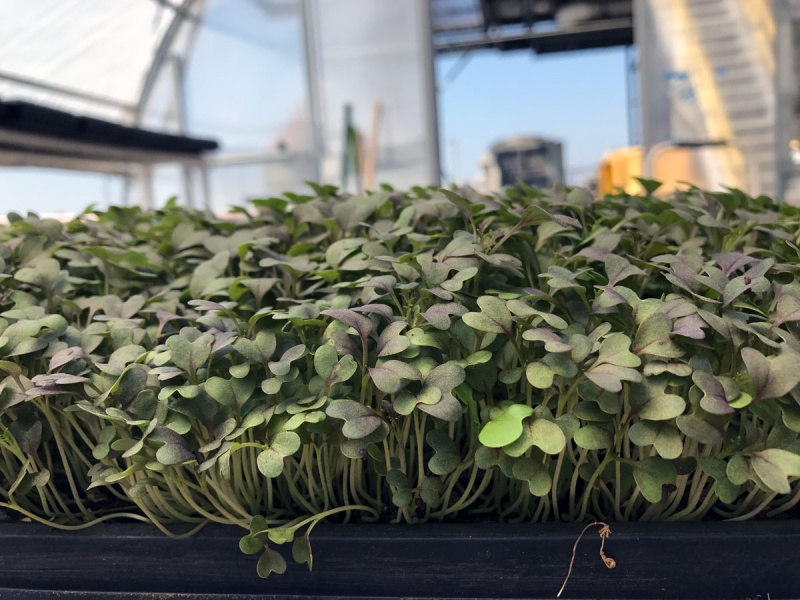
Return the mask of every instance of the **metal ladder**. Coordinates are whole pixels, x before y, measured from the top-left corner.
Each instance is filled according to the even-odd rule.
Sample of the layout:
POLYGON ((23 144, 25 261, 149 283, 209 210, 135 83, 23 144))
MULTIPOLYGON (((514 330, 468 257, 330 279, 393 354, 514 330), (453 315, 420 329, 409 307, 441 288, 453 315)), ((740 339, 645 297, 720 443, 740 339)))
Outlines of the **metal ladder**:
POLYGON ((777 169, 775 127, 774 57, 771 45, 776 31, 770 0, 687 0, 686 9, 695 29, 697 41, 709 66, 713 69, 715 91, 722 105, 733 142, 740 150, 744 158, 744 177, 749 193, 775 195, 777 191, 777 169))

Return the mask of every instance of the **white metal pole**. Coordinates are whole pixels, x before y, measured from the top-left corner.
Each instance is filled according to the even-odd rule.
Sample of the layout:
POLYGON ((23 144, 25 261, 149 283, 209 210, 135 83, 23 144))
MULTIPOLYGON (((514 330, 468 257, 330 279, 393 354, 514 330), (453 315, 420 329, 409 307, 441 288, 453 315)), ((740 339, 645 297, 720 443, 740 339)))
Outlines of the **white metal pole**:
POLYGON ((312 0, 300 0, 299 4, 302 29, 303 45, 308 101, 308 113, 310 124, 310 141, 311 145, 312 173, 315 180, 320 181, 321 175, 321 162, 325 154, 324 139, 322 132, 321 86, 322 74, 319 65, 317 51, 317 38, 318 32, 315 19, 315 8, 312 0))
MULTIPOLYGON (((173 88, 174 100, 179 132, 183 135, 188 134, 188 124, 185 89, 185 79, 183 58, 175 54, 172 59, 173 88)), ((191 166, 184 162, 181 166, 183 177, 184 192, 187 204, 190 208, 194 208, 194 195, 191 166)))
POLYGON ((634 26, 634 40, 637 48, 638 58, 639 112, 638 117, 640 121, 640 142, 643 157, 642 172, 644 177, 651 177, 651 167, 648 159, 653 143, 651 125, 647 122, 652 112, 650 101, 654 78, 658 77, 659 73, 654 72, 652 54, 653 32, 649 30, 652 22, 651 8, 648 4, 653 0, 634 0, 633 6, 634 26))
POLYGON ((433 39, 432 10, 432 0, 417 0, 417 7, 420 17, 420 29, 423 68, 427 124, 429 163, 429 180, 432 185, 441 185, 440 147, 439 142, 438 103, 436 86, 435 55, 433 39))

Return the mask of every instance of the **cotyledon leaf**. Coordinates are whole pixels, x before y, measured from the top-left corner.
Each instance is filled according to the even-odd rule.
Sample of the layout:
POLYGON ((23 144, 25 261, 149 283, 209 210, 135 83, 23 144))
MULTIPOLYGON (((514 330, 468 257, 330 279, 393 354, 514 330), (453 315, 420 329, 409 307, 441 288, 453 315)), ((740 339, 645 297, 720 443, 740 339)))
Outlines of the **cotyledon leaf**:
POLYGON ((523 431, 523 420, 533 414, 533 410, 530 406, 523 404, 512 404, 502 409, 499 414, 483 426, 479 435, 479 441, 485 446, 491 448, 499 448, 510 444, 522 435, 523 431))

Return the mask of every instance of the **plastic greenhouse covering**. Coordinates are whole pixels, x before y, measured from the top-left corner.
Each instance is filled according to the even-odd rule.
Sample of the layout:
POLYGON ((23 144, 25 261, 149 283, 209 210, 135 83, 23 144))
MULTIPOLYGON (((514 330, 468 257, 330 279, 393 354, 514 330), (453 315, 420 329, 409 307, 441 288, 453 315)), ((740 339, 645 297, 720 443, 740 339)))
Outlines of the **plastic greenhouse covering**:
MULTIPOLYGON (((0 0, 0 101, 24 100, 74 113, 158 131, 215 139, 221 148, 208 159, 211 207, 218 210, 247 199, 302 188, 305 179, 340 184, 345 144, 345 106, 351 106, 354 128, 369 138, 376 104, 381 104, 376 181, 399 186, 438 181, 435 102, 429 7, 426 0, 387 2, 357 0, 0 0)), ((0 166, 0 213, 12 207, 50 212, 77 212, 89 204, 138 202, 144 185, 143 173, 133 164, 121 174, 105 175, 17 166, 0 166)), ((156 205, 173 196, 199 196, 200 178, 192 177, 188 195, 180 166, 166 165, 155 168, 152 179, 156 205)))

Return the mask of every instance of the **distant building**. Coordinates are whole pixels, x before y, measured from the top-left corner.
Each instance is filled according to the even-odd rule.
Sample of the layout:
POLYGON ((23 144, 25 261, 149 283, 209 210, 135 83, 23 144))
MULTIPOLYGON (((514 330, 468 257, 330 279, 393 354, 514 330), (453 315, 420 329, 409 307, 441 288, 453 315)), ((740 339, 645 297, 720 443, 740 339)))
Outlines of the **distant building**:
POLYGON ((492 146, 491 151, 481 156, 481 172, 473 181, 473 187, 484 192, 496 191, 505 186, 510 186, 520 183, 539 188, 550 188, 554 183, 564 183, 562 142, 527 136, 522 136, 501 141, 492 146))

